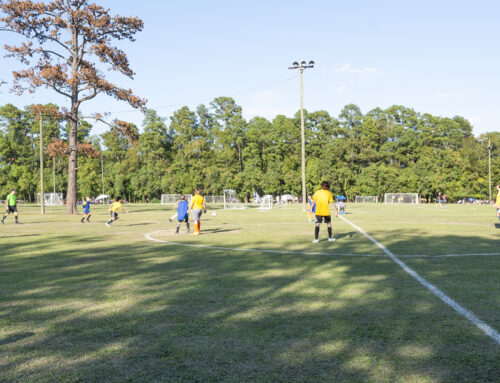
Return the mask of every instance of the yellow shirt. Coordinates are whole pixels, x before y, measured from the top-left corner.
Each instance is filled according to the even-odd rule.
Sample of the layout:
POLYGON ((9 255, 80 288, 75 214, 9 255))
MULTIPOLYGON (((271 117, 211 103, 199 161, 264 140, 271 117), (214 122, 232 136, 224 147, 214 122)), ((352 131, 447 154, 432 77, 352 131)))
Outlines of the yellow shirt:
POLYGON ((192 197, 191 204, 191 208, 194 210, 200 209, 200 210, 204 208, 203 205, 205 201, 203 196, 199 195, 195 195, 192 197))
POLYGON ((329 203, 333 203, 333 196, 331 192, 327 190, 319 190, 317 191, 316 191, 313 197, 312 197, 315 202, 316 200, 316 210, 315 215, 322 216, 327 216, 331 215, 330 212, 329 203))
POLYGON ((122 203, 120 202, 113 202, 110 209, 111 211, 116 212, 120 209, 122 209, 122 203))
POLYGON ((496 199, 496 207, 500 209, 500 192, 498 192, 496 199))

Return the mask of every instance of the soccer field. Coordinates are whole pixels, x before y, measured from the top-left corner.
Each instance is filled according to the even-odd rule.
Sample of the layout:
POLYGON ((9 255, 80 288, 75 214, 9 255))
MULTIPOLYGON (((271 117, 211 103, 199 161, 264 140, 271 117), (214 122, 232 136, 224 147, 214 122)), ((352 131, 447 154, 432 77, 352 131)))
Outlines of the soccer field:
POLYGON ((104 226, 108 216, 104 207, 94 208, 91 224, 81 224, 78 217, 65 216, 62 208, 50 208, 43 218, 34 207, 20 207, 20 225, 14 225, 12 216, 1 226, 0 259, 0 382, 428 382, 498 382, 500 378, 500 344, 497 339, 500 323, 500 229, 492 207, 471 205, 438 207, 434 205, 348 205, 345 220, 333 218, 336 243, 326 241, 326 225, 322 225, 319 244, 312 244, 314 224, 308 222, 298 206, 266 210, 222 210, 202 216, 202 236, 174 235, 175 225, 167 221, 173 210, 153 205, 127 205, 128 211, 109 229, 104 226), (434 287, 452 301, 445 304, 429 286, 434 287), (473 316, 468 318, 451 307, 454 302, 473 316))

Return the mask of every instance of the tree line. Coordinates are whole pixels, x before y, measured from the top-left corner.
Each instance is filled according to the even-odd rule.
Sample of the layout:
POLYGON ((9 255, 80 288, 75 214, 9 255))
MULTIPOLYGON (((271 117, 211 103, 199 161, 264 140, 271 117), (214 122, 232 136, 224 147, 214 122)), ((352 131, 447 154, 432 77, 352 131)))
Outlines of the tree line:
MULTIPOLYGON (((123 196, 130 201, 158 200, 163 193, 190 193, 199 186, 206 195, 221 195, 224 189, 236 189, 241 199, 250 198, 254 191, 262 195, 300 194, 301 186, 300 167, 300 121, 298 113, 292 118, 279 114, 271 121, 262 117, 255 117, 248 121, 243 117, 242 109, 231 97, 218 97, 208 105, 200 105, 194 110, 182 106, 167 120, 151 109, 146 111, 141 130, 133 124, 114 125, 101 135, 92 135, 92 125, 86 121, 80 124, 77 136, 79 156, 77 186, 79 198, 103 193, 123 196)), ((330 180, 334 193, 346 195, 350 201, 357 195, 376 195, 381 199, 386 192, 418 193, 423 198, 434 198, 439 193, 445 193, 450 200, 468 197, 488 199, 488 160, 487 141, 491 140, 493 185, 500 180, 500 132, 490 132, 474 138, 471 124, 461 116, 451 118, 422 114, 403 106, 393 106, 384 110, 377 107, 364 115, 357 105, 345 105, 337 119, 325 111, 305 112, 306 140, 306 175, 308 192, 314 191, 323 179, 330 180)), ((21 109, 9 104, 0 108, 0 194, 5 196, 12 187, 17 188, 20 198, 33 202, 39 189, 39 122, 31 106, 21 109)), ((50 114, 43 117, 46 191, 67 192, 68 144, 71 127, 65 120, 50 114)))

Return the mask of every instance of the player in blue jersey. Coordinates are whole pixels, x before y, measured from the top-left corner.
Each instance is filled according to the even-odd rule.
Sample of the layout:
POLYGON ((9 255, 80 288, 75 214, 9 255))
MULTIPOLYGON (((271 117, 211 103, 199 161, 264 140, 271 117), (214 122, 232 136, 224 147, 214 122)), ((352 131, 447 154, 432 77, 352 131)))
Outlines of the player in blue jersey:
POLYGON ((308 216, 308 222, 312 222, 314 220, 312 219, 315 214, 316 210, 316 206, 315 202, 312 197, 312 195, 308 195, 308 208, 307 212, 308 216))
POLYGON ((185 222, 186 224, 188 234, 190 232, 189 217, 189 204, 187 200, 186 201, 186 197, 184 194, 180 196, 180 200, 176 203, 177 217, 178 222, 175 234, 179 234, 181 223, 181 222, 185 222))
POLYGON ((90 208, 91 202, 90 197, 86 197, 86 201, 83 202, 84 215, 83 216, 81 220, 81 223, 84 223, 85 218, 88 223, 91 216, 90 212, 90 208))

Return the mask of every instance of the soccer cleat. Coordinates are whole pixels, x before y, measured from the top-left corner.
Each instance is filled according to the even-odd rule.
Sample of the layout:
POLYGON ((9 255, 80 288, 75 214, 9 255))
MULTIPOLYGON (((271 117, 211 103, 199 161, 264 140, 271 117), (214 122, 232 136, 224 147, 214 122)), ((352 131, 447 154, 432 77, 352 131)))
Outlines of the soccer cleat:
POLYGON ((319 239, 316 239, 311 242, 313 243, 319 243, 319 239))
POLYGON ((3 225, 5 223, 3 219, 2 218, 1 222, 3 225))
POLYGON ((196 235, 200 235, 200 232, 195 231, 194 233, 193 231, 193 235, 198 236, 196 235))
POLYGON ((108 223, 106 223, 106 226, 109 228, 112 226, 108 223))
POLYGON ((328 238, 328 241, 331 242, 335 242, 336 239, 334 238, 328 238))
POLYGON ((172 224, 173 221, 172 218, 169 218, 169 220, 172 224))

